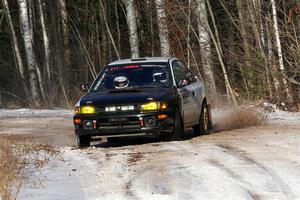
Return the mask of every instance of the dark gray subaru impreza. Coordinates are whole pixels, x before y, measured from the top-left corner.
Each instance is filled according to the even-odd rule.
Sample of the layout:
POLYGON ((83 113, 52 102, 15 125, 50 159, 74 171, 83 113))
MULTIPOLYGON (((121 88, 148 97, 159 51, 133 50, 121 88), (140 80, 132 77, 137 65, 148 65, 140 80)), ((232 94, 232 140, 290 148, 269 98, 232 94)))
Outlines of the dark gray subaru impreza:
POLYGON ((119 138, 134 136, 157 135, 163 140, 178 140, 185 136, 185 129, 192 127, 196 135, 204 134, 208 132, 212 124, 210 108, 203 82, 188 69, 186 67, 183 62, 176 58, 163 57, 144 58, 119 60, 111 63, 103 69, 89 88, 86 88, 87 93, 82 97, 76 105, 74 118, 75 132, 79 147, 86 147, 90 146, 90 140, 97 138, 105 138, 109 141, 119 138))

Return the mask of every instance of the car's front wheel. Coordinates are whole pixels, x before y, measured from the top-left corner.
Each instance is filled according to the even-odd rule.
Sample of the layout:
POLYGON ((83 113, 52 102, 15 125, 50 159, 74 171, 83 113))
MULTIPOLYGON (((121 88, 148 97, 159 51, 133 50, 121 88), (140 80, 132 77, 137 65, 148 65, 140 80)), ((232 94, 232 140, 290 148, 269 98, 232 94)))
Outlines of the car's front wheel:
POLYGON ((208 134, 209 133, 210 123, 210 115, 208 103, 204 102, 203 103, 199 120, 199 124, 193 127, 194 132, 196 136, 208 134))
POLYGON ((86 135, 82 136, 78 135, 76 136, 77 138, 77 142, 78 148, 85 148, 90 146, 91 137, 89 136, 84 136, 86 135))
POLYGON ((160 139, 166 141, 173 141, 180 140, 184 135, 184 127, 181 118, 180 113, 178 107, 175 111, 174 120, 174 128, 172 133, 171 134, 163 135, 160 136, 160 139))

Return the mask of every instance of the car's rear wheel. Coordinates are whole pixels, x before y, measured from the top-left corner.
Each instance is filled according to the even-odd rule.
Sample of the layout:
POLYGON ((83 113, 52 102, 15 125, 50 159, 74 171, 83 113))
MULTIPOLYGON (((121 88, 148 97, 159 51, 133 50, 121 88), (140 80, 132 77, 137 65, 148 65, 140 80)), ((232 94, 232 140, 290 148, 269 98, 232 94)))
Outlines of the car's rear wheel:
POLYGON ((77 138, 77 142, 78 148, 85 148, 90 146, 91 137, 89 136, 82 136, 78 135, 76 136, 77 138))
POLYGON ((174 117, 174 129, 172 133, 170 134, 165 134, 160 136, 160 139, 166 141, 173 141, 180 140, 184 135, 184 128, 181 118, 180 114, 179 109, 176 109, 174 117))
POLYGON ((205 102, 203 102, 200 116, 199 120, 199 124, 193 127, 194 132, 196 136, 208 134, 209 132, 211 118, 210 117, 210 113, 208 104, 205 102))

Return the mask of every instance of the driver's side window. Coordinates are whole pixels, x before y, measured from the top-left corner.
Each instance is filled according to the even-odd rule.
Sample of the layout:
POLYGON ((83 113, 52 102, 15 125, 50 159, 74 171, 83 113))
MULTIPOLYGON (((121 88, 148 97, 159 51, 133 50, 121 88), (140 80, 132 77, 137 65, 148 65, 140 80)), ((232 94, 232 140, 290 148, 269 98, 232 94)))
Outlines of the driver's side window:
POLYGON ((173 71, 175 80, 177 86, 183 86, 188 85, 190 84, 190 80, 188 75, 190 74, 189 70, 187 69, 181 61, 177 60, 175 60, 174 62, 173 60, 172 67, 173 71))

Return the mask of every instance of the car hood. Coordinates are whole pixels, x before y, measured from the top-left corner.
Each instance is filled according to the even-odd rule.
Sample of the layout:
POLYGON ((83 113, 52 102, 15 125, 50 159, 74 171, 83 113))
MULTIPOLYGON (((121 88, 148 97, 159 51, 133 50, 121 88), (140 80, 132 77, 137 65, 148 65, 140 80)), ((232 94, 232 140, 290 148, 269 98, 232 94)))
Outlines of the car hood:
POLYGON ((80 101, 80 105, 90 104, 97 105, 105 105, 120 104, 137 103, 141 103, 153 100, 156 101, 164 101, 172 96, 172 89, 170 88, 153 88, 149 89, 145 89, 125 90, 121 91, 101 92, 102 93, 96 92, 90 92, 83 96, 81 100, 80 101))

